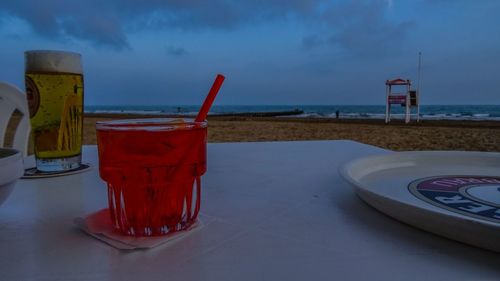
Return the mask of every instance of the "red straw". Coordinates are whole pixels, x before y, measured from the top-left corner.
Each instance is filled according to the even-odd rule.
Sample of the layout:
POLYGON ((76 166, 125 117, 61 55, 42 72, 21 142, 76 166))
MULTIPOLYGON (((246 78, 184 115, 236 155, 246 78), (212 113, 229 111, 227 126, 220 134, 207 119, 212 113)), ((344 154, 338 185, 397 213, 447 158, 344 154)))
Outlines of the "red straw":
POLYGON ((197 122, 201 122, 205 120, 207 116, 213 102, 222 85, 225 78, 222 74, 218 74, 206 98, 195 120, 197 122))

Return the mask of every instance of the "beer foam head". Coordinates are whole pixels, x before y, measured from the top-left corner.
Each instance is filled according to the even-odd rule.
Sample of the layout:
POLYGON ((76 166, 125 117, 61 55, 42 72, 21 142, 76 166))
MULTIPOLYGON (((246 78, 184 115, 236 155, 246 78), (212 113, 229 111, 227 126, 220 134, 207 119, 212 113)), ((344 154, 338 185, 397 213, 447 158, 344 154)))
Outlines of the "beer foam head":
POLYGON ((25 72, 59 72, 68 73, 83 74, 83 71, 81 61, 81 55, 77 53, 62 51, 41 50, 37 50, 33 51, 25 51, 25 72))

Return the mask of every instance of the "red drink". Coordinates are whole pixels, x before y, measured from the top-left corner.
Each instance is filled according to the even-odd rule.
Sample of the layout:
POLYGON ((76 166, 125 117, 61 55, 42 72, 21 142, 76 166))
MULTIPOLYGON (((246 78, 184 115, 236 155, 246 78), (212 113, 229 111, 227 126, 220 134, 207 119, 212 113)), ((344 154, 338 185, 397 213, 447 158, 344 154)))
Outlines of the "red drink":
POLYGON ((188 228, 196 219, 200 206, 200 177, 206 172, 206 156, 207 122, 200 122, 165 119, 142 119, 140 120, 121 120, 105 122, 97 122, 97 136, 99 155, 99 170, 101 178, 107 182, 109 207, 111 219, 117 229, 126 235, 141 236, 151 236, 162 235, 188 228))

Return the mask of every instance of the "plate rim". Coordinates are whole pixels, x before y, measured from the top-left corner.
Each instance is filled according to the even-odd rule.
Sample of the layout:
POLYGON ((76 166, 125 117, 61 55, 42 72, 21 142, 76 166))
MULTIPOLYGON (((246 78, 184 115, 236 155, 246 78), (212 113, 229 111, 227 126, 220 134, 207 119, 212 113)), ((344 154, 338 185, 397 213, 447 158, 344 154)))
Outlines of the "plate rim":
MULTIPOLYGON (((500 160, 500 153, 494 152, 460 151, 405 151, 401 152, 392 152, 361 157, 351 160, 340 166, 338 170, 342 178, 348 182, 353 187, 356 194, 362 201, 378 211, 398 221, 419 229, 450 239, 485 249, 500 252, 500 243, 491 242, 493 237, 499 236, 500 232, 500 224, 493 222, 463 215, 437 207, 424 201, 425 205, 413 204, 408 201, 395 199, 375 191, 364 183, 360 182, 350 173, 350 169, 363 162, 371 160, 392 158, 402 156, 408 156, 423 157, 427 155, 435 156, 451 156, 456 157, 461 156, 478 157, 476 156, 489 157, 493 157, 500 160), (454 233, 435 222, 440 220, 444 220, 448 223, 457 224, 459 228, 473 229, 469 233, 476 233, 480 234, 486 231, 491 231, 485 234, 487 241, 482 241, 472 238, 468 234, 454 233), (428 217, 432 215, 436 217, 429 221, 418 221, 419 216, 428 217), (391 210, 389 206, 396 206, 400 206, 400 213, 391 210)), ((368 172, 365 176, 384 169, 368 172)), ((412 182, 419 179, 414 178, 412 182)), ((407 186, 401 187, 407 189, 407 186)))

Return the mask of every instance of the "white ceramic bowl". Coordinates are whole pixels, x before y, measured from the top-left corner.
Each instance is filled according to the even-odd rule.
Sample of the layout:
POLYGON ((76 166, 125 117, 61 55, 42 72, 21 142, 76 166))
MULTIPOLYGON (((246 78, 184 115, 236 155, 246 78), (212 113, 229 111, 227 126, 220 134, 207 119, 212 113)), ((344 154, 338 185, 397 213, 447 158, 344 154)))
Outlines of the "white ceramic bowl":
POLYGON ((16 180, 20 178, 24 174, 23 161, 22 154, 18 150, 6 148, 0 148, 0 205, 5 201, 13 189, 15 185, 16 180))

